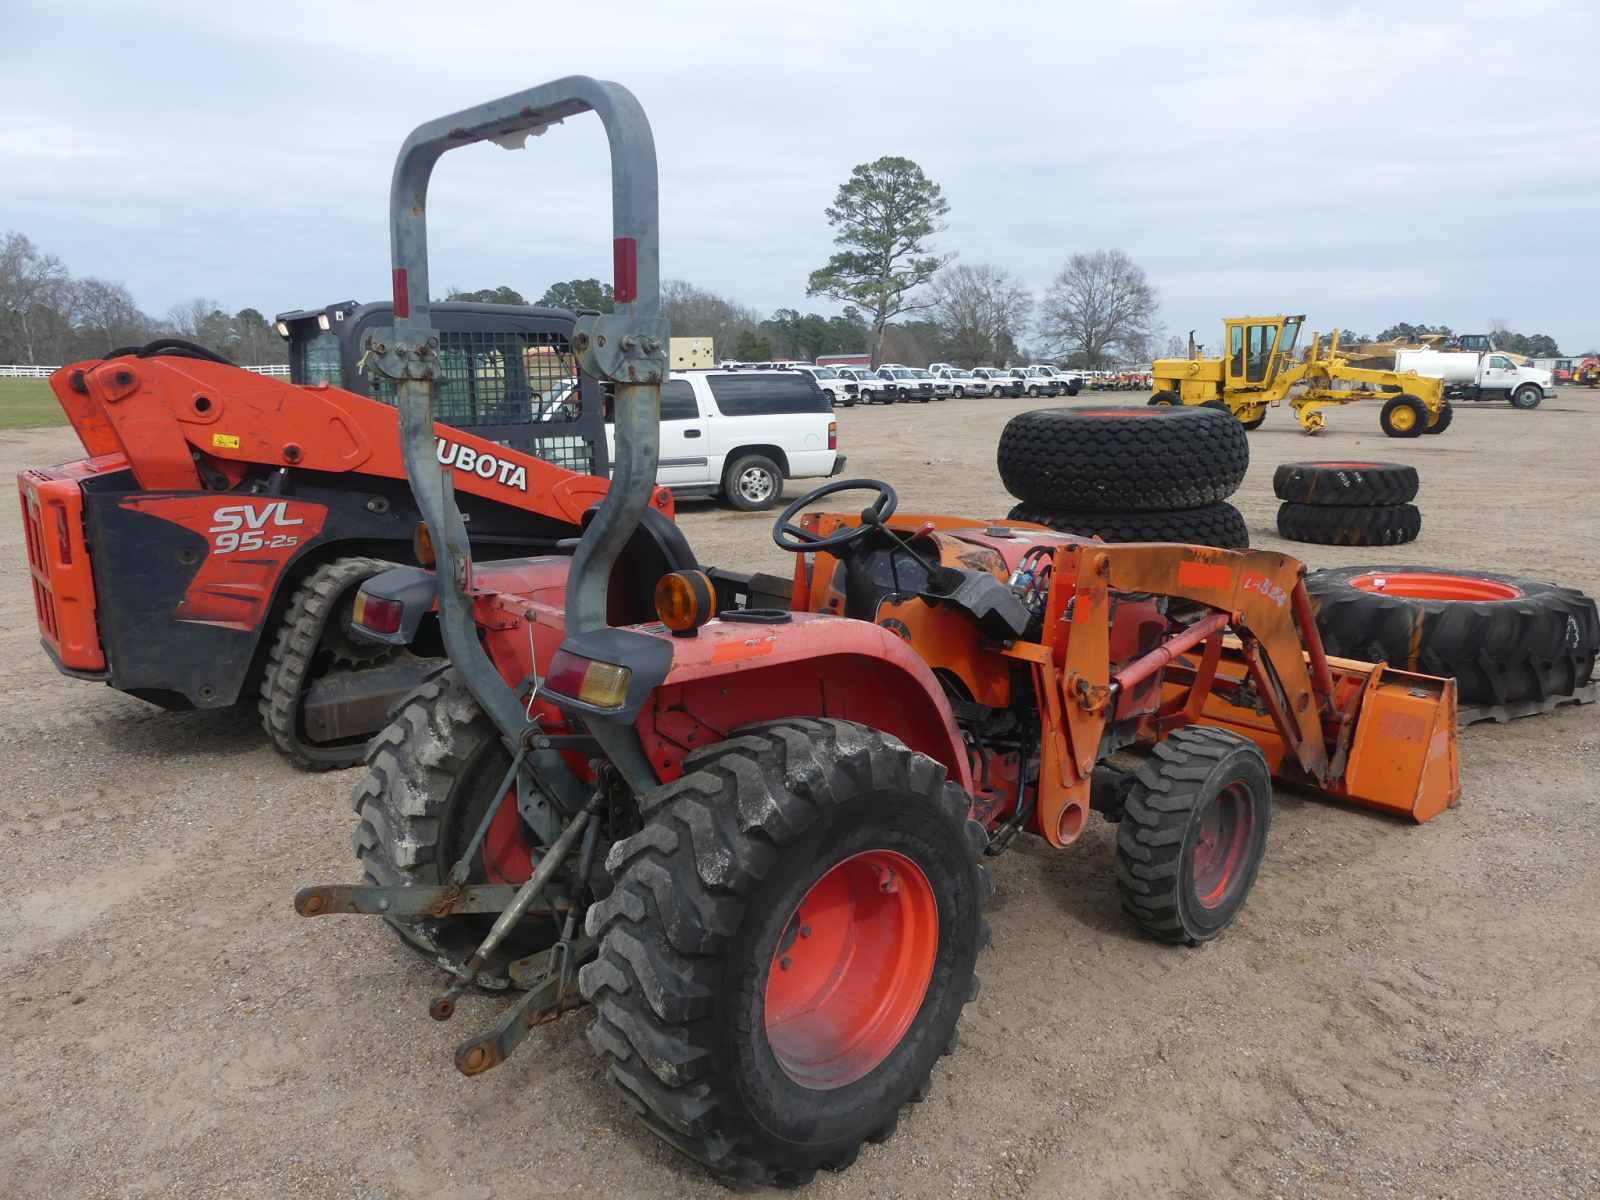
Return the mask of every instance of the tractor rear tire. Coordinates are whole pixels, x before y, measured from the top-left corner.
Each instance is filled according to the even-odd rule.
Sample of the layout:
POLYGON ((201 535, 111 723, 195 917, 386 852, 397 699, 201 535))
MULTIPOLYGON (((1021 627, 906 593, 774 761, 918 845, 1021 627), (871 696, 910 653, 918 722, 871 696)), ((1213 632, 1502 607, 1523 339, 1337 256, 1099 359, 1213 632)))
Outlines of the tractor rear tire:
POLYGON ((980 911, 992 887, 980 857, 987 835, 968 816, 969 799, 941 765, 877 731, 839 720, 791 719, 751 726, 685 760, 685 775, 642 799, 643 831, 614 845, 607 859, 615 890, 589 909, 587 930, 600 941, 598 958, 579 974, 583 993, 597 1008, 589 1039, 608 1064, 608 1076, 657 1136, 726 1180, 751 1185, 800 1186, 821 1169, 841 1171, 853 1163, 862 1143, 891 1137, 903 1105, 924 1098, 938 1057, 953 1050, 962 1007, 977 995, 976 958, 989 933, 980 911))
POLYGON ((1117 826, 1116 869, 1123 907, 1148 935, 1162 941, 1194 945, 1217 936, 1234 920, 1249 894, 1263 860, 1271 814, 1271 780, 1265 757, 1257 745, 1244 737, 1213 727, 1192 726, 1179 729, 1157 745, 1135 774, 1117 826))
POLYGON ((1421 526, 1421 511, 1413 504, 1366 506, 1315 505, 1286 502, 1280 505, 1277 521, 1279 534, 1289 540, 1313 544, 1347 546, 1385 546, 1409 543, 1419 537, 1421 526))
MULTIPOLYGON (((342 626, 346 613, 345 601, 354 602, 354 592, 364 582, 396 565, 376 558, 348 557, 329 562, 307 574, 294 592, 270 650, 261 683, 258 709, 265 732, 281 754, 295 765, 311 771, 326 771, 358 766, 364 759, 369 738, 361 737, 328 744, 313 742, 304 734, 302 712, 306 693, 317 674, 342 660, 353 666, 390 657, 392 649, 353 642, 342 626)), ((429 666, 419 660, 419 681, 429 666)))
POLYGON ((1418 397, 1408 394, 1400 394, 1386 401, 1380 413, 1380 427, 1387 436, 1397 438, 1409 438, 1421 436, 1426 428, 1429 418, 1427 408, 1418 397))
POLYGON ((1531 706, 1536 712, 1552 699, 1569 696, 1595 680, 1596 655, 1600 653, 1600 617, 1594 600, 1577 589, 1490 571, 1397 565, 1328 568, 1307 574, 1306 583, 1326 649, 1332 655, 1390 664, 1398 668, 1457 679, 1460 703, 1475 706, 1531 706))
POLYGON ((1439 435, 1449 428, 1453 420, 1453 408, 1447 401, 1442 407, 1436 418, 1424 430, 1425 435, 1439 435))
POLYGON ((1286 463, 1276 467, 1273 478, 1273 490, 1278 499, 1299 504, 1327 506, 1363 506, 1404 504, 1414 500, 1419 490, 1419 478, 1416 468, 1405 464, 1365 461, 1308 461, 1286 463))
MULTIPOLYGON (((442 885, 479 826, 512 761, 497 730, 454 669, 444 669, 410 695, 391 722, 370 744, 366 774, 353 791, 353 805, 359 820, 352 842, 366 883, 379 886, 442 885)), ((496 914, 474 914, 437 918, 385 917, 391 928, 423 958, 453 972, 465 963, 492 926, 496 914)), ((532 871, 532 849, 512 795, 507 798, 473 862, 468 882, 524 883, 532 871)), ((514 987, 506 970, 512 961, 551 946, 558 932, 553 921, 529 919, 513 931, 474 981, 488 991, 514 987)))
POLYGON ((1117 514, 1050 509, 1021 504, 1014 506, 1008 514, 1009 519, 1038 523, 1062 532, 1098 537, 1109 543, 1148 542, 1170 542, 1233 549, 1249 548, 1249 533, 1243 517, 1235 507, 1225 501, 1189 509, 1117 514))
POLYGON ((1050 508, 1120 512, 1192 508, 1225 499, 1240 486, 1249 465, 1249 446, 1244 430, 1230 414, 1201 407, 1094 407, 1033 410, 1010 419, 1002 433, 996 455, 1003 486, 1020 501, 1050 508))

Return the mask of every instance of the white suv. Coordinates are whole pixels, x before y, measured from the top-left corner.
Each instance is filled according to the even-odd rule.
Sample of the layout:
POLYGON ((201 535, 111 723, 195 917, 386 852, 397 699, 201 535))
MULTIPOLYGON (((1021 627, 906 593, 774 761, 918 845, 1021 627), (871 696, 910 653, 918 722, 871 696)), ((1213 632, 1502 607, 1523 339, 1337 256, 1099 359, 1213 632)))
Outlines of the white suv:
MULTIPOLYGON (((734 508, 749 511, 771 508, 781 497, 785 478, 822 478, 840 474, 847 458, 837 451, 837 429, 828 397, 809 375, 790 370, 767 372, 714 370, 672 373, 661 389, 660 452, 657 481, 681 499, 722 494, 734 508)), ((614 452, 614 433, 607 401, 607 439, 614 452)))

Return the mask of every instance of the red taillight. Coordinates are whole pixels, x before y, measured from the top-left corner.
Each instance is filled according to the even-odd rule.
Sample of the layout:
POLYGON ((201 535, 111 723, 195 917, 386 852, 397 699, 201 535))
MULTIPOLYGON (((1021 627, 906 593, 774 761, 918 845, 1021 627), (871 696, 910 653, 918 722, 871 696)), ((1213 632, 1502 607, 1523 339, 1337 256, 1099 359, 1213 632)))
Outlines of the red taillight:
POLYGON ((830 421, 828 428, 828 439, 827 448, 831 450, 836 450, 838 442, 837 435, 837 421, 830 421))
POLYGON ((544 681, 544 689, 557 695, 573 698, 598 709, 621 709, 626 701, 631 671, 626 667, 585 658, 562 649, 553 656, 544 681))
POLYGON ((58 536, 59 554, 59 560, 62 565, 71 565, 73 560, 72 555, 71 540, 67 516, 63 506, 52 504, 51 508, 54 513, 58 536))
POLYGON ((355 625, 378 634, 397 634, 401 629, 404 607, 400 601, 369 596, 364 592, 357 592, 352 618, 355 625))

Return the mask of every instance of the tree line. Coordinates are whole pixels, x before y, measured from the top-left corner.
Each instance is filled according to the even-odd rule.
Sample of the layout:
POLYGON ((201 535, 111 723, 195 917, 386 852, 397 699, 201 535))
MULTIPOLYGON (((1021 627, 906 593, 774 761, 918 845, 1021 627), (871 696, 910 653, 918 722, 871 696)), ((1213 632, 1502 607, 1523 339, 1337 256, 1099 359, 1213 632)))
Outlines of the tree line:
POLYGON ((193 340, 244 364, 255 365, 287 362, 286 347, 264 314, 250 307, 229 314, 214 300, 198 297, 174 307, 160 319, 144 312, 124 284, 95 277, 72 277, 58 256, 42 250, 20 231, 0 233, 0 362, 54 365, 103 355, 112 350, 137 345, 163 335, 193 340))

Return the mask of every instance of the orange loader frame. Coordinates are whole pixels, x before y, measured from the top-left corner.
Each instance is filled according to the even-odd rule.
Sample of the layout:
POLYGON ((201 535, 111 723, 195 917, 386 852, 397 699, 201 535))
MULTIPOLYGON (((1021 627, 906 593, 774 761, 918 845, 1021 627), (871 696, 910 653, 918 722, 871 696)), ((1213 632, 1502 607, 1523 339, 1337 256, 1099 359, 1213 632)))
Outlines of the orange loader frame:
MULTIPOLYGON (((1109 725, 1137 720, 1137 741, 1151 743, 1188 724, 1212 725, 1246 736, 1262 749, 1274 777, 1355 804, 1423 823, 1458 802, 1460 794, 1455 681, 1326 656, 1297 559, 1273 552, 1224 550, 1177 544, 1104 544, 1009 520, 1005 528, 1026 534, 1026 546, 1053 539, 1051 587, 1040 641, 986 646, 969 620, 917 601, 882 607, 877 620, 899 628, 930 666, 956 674, 977 701, 1006 704, 1015 664, 1030 676, 1042 725, 1038 797, 1032 828, 1056 848, 1072 843, 1087 825, 1095 766, 1109 725), (1110 637, 1113 594, 1161 596, 1202 605, 1209 612, 1144 654, 1113 671, 1110 637), (1159 701, 1149 699, 1151 682, 1159 680, 1159 701)), ((902 513, 885 523, 892 529, 933 537, 947 566, 971 561, 975 530, 972 518, 902 513), (961 540, 939 532, 962 529, 961 540)), ((836 559, 822 552, 796 567, 794 608, 836 612, 839 600, 830 583, 836 559)), ((821 536, 861 523, 859 517, 829 514, 802 519, 821 536)))

